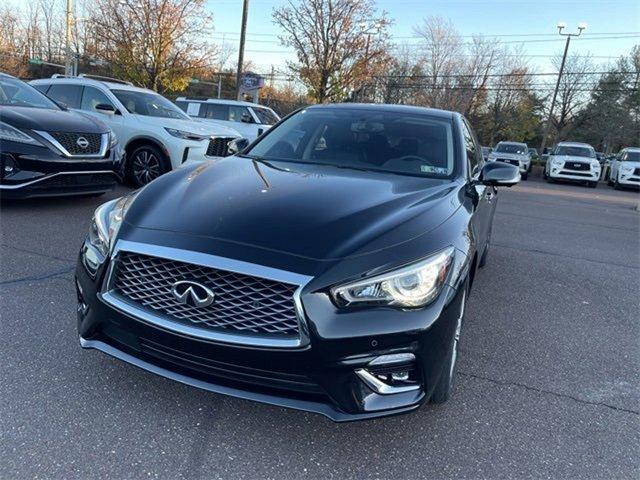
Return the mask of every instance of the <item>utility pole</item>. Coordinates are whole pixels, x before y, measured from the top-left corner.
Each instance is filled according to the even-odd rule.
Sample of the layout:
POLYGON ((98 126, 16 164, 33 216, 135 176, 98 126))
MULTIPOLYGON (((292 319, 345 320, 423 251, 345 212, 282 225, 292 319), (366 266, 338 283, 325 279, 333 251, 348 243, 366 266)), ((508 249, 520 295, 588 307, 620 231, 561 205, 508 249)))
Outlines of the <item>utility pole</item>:
POLYGON ((241 94, 241 80, 244 57, 245 40, 246 32, 247 20, 249 4, 249 0, 243 0, 243 8, 241 29, 239 50, 237 71, 236 78, 236 96, 237 100, 240 100, 241 94))
POLYGON ((74 18, 73 9, 73 0, 66 0, 66 22, 65 65, 65 75, 69 76, 73 75, 74 66, 74 62, 72 56, 72 43, 74 18))
POLYGON ((559 35, 567 37, 564 51, 555 88, 550 107, 549 114, 545 127, 540 148, 540 155, 543 155, 553 118, 553 112, 555 105, 559 88, 563 73, 571 38, 574 37, 580 36, 582 32, 587 27, 586 23, 580 23, 578 26, 578 33, 567 34, 569 33, 563 33, 563 29, 566 27, 566 23, 560 21, 557 26, 559 35))

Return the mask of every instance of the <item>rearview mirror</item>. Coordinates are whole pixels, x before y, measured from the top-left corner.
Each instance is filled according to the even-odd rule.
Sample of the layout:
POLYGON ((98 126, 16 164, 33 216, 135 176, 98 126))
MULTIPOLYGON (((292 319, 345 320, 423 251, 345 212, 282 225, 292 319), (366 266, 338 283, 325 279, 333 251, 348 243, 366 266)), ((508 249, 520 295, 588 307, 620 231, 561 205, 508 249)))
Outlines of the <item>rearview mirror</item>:
POLYGON ((248 139, 244 138, 236 138, 228 143, 228 146, 227 150, 229 155, 235 155, 241 152, 248 147, 250 143, 248 139))
POLYGON ((518 183, 521 178, 519 168, 510 164, 499 162, 491 162, 484 165, 479 175, 478 182, 485 185, 498 187, 499 186, 510 187, 518 183))
POLYGON ((98 104, 93 108, 98 112, 110 115, 115 115, 117 112, 115 108, 112 105, 108 104, 98 104))

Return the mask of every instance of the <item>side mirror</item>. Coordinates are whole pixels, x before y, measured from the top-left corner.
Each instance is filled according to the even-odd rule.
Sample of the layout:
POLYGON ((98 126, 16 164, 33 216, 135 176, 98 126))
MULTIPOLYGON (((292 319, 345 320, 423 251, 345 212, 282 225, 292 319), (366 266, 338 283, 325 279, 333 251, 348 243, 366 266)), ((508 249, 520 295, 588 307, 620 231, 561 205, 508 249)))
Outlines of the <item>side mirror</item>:
POLYGON ((241 122, 246 123, 253 123, 253 120, 249 114, 250 113, 243 113, 241 117, 241 122))
POLYGON ((108 115, 114 115, 118 112, 117 111, 112 105, 108 104, 98 104, 93 108, 97 111, 108 115))
POLYGON ((227 151, 229 155, 235 155, 241 152, 249 146, 250 142, 247 138, 236 138, 228 143, 227 151))
POLYGON ((54 100, 53 100, 56 105, 58 105, 62 110, 66 111, 70 110, 69 109, 66 103, 60 101, 54 100))
POLYGON ((510 164, 499 162, 491 162, 484 165, 480 173, 477 183, 480 183, 489 186, 500 187, 498 186, 510 187, 520 182, 521 177, 519 168, 510 164))

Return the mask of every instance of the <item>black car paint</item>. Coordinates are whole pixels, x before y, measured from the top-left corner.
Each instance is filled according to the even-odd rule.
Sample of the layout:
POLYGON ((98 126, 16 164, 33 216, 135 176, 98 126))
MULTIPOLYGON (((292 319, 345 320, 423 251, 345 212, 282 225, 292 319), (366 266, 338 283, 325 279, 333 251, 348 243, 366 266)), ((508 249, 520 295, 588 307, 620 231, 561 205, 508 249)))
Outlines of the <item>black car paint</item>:
POLYGON ((43 196, 89 195, 102 193, 114 188, 121 177, 123 150, 118 146, 108 149, 103 158, 85 158, 81 156, 65 157, 54 147, 49 148, 49 141, 36 133, 37 131, 85 134, 104 134, 110 131, 105 124, 82 114, 61 109, 0 105, 0 121, 27 133, 41 142, 42 146, 0 139, 0 197, 4 199, 19 199, 43 196), (11 166, 14 170, 10 172, 5 171, 5 166, 11 166), (66 181, 58 182, 55 178, 63 176, 66 181))
POLYGON ((80 261, 76 272, 79 297, 78 328, 83 346, 100 350, 158 374, 216 392, 321 413, 337 421, 370 418, 413 410, 429 399, 442 373, 442 359, 448 353, 465 288, 472 284, 479 257, 487 245, 497 198, 495 188, 472 180, 460 135, 463 118, 448 112, 454 125, 456 169, 453 181, 378 172, 366 172, 290 162, 267 162, 232 156, 215 163, 180 169, 145 186, 133 203, 118 234, 118 239, 208 253, 311 276, 301 295, 311 343, 301 348, 277 349, 231 345, 176 335, 111 308, 100 300, 100 289, 110 265, 108 258, 92 279, 80 261), (408 264, 450 246, 455 246, 454 264, 444 289, 434 302, 423 308, 401 310, 389 307, 339 308, 330 297, 330 287, 408 264), (400 352, 415 353, 423 386, 419 391, 393 395, 377 395, 354 376, 354 371, 379 355, 400 352), (273 385, 260 385, 203 371, 214 361, 253 371, 268 371, 278 375, 305 375, 321 386, 322 393, 299 394, 273 385), (139 345, 146 341, 169 348, 181 362, 169 362, 144 353, 139 345))

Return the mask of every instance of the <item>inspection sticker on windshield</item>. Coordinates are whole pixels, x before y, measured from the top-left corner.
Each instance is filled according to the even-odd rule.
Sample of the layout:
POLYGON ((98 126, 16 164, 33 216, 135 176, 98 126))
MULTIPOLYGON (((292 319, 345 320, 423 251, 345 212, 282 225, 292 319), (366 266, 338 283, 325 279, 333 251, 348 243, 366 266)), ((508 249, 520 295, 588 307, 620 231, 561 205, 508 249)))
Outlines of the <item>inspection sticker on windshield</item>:
POLYGON ((422 165, 421 164, 420 169, 422 173, 432 173, 442 175, 446 175, 447 173, 447 169, 442 167, 437 167, 429 165, 422 165))
POLYGON ((189 103, 187 109, 187 115, 192 116, 198 116, 199 114, 200 107, 200 103, 189 103))

